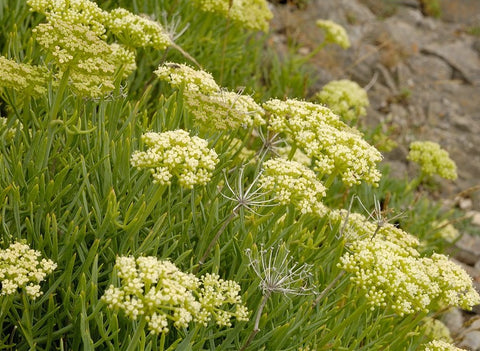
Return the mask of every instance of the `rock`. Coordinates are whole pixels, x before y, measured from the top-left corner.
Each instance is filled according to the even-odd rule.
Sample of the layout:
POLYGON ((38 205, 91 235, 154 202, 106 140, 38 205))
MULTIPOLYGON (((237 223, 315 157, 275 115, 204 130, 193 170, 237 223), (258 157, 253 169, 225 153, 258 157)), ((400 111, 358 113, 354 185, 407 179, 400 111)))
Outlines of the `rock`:
POLYGON ((458 207, 463 210, 471 210, 472 208, 473 202, 471 198, 469 198, 459 197, 457 200, 458 207))
POLYGON ((415 74, 417 79, 427 80, 426 79, 437 81, 446 80, 451 79, 452 74, 453 70, 452 70, 451 66, 442 59, 438 57, 430 55, 424 55, 416 54, 418 55, 413 55, 407 59, 407 63, 415 74))
POLYGON ((454 68, 460 72, 464 80, 474 85, 480 85, 480 60, 477 53, 476 53, 468 42, 458 40, 450 43, 432 43, 426 46, 421 50, 425 53, 435 55, 443 59, 454 68))
POLYGON ((472 224, 476 226, 480 226, 480 212, 478 211, 470 211, 466 214, 471 218, 471 224, 472 224))
POLYGON ((457 308, 450 308, 449 310, 442 315, 442 321, 447 327, 450 331, 453 337, 459 334, 462 330, 464 322, 464 318, 461 310, 457 308))
POLYGON ((479 330, 475 330, 469 332, 465 334, 462 340, 458 345, 458 347, 474 351, 480 350, 480 332, 479 330))
POLYGON ((473 266, 480 258, 480 237, 467 234, 464 234, 455 244, 455 248, 458 249, 458 253, 455 256, 462 262, 473 266))
POLYGON ((375 67, 378 63, 380 59, 380 53, 378 49, 375 45, 370 44, 361 44, 353 50, 353 55, 348 56, 346 59, 346 63, 348 67, 348 72, 352 77, 356 81, 363 85, 367 84, 371 81, 374 76, 375 72, 375 67))

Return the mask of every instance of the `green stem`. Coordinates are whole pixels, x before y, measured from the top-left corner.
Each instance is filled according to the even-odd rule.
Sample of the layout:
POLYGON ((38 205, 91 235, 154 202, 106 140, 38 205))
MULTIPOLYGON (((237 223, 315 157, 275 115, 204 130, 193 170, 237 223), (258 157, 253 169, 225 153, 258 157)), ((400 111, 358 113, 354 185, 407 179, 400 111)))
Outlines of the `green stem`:
POLYGON ((297 148, 297 146, 296 145, 292 145, 291 149, 288 155, 288 159, 290 162, 293 158, 296 152, 297 148))
POLYGON ((137 328, 132 338, 126 351, 132 351, 136 350, 138 346, 139 340, 142 334, 144 334, 144 330, 145 328, 146 322, 145 318, 141 318, 140 322, 137 326, 137 328))
POLYGON ((234 211, 233 211, 228 218, 227 218, 210 243, 205 252, 199 260, 198 264, 195 268, 193 272, 195 274, 199 271, 200 267, 204 264, 205 260, 208 256, 211 251, 221 235, 225 230, 228 224, 234 219, 238 212, 234 211))
POLYGON ((50 121, 56 119, 61 103, 63 99, 64 92, 68 83, 69 69, 67 69, 63 74, 55 98, 54 103, 50 111, 50 121))
POLYGON ((304 63, 308 61, 314 57, 317 54, 326 46, 327 42, 325 40, 324 42, 317 46, 312 52, 305 56, 300 59, 300 63, 304 63))
POLYGON ((240 350, 240 351, 244 351, 250 344, 256 335, 260 330, 259 328, 259 324, 263 310, 271 294, 271 291, 267 291, 262 300, 257 311, 256 317, 255 320, 254 327, 247 340, 240 350))
POLYGON ((345 271, 343 270, 339 272, 339 273, 335 278, 319 295, 315 300, 312 307, 315 307, 327 294, 335 285, 338 281, 345 273, 345 271))

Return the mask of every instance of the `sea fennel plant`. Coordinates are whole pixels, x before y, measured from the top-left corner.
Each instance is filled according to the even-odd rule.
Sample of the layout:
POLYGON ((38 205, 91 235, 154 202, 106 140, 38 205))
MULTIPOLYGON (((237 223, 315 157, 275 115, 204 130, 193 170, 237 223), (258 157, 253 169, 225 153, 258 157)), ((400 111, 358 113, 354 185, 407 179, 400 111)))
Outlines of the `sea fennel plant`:
MULTIPOLYGON (((450 305, 469 309, 479 300, 466 273, 442 254, 422 251, 415 227, 424 239, 442 240, 441 226, 449 229, 446 215, 408 224, 409 216, 401 217, 402 229, 387 219, 386 192, 399 205, 412 188, 394 188, 381 174, 381 155, 357 130, 345 124, 331 108, 305 101, 309 80, 295 58, 278 59, 267 47, 271 38, 267 32, 271 14, 265 2, 150 1, 32 0, 0 3, 0 73, 0 192, 0 301, 0 348, 22 350, 289 350, 312 349, 382 350, 449 349, 455 346, 418 332, 425 324, 425 318, 450 305), (182 36, 172 35, 170 23, 182 29, 182 36), (173 37, 193 60, 177 50, 173 37), (369 203, 373 191, 375 205, 369 203)), ((346 47, 346 34, 329 24, 325 39, 337 32, 337 43, 346 47)))

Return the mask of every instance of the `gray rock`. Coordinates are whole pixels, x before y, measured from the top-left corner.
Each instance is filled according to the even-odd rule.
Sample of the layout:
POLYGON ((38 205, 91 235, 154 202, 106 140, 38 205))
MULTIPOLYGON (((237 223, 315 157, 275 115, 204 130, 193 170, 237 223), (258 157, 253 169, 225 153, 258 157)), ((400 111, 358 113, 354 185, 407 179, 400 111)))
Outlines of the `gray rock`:
POLYGON ((425 46, 422 50, 426 53, 435 55, 445 60, 449 64, 461 73, 462 77, 468 82, 475 85, 480 85, 480 60, 477 53, 472 48, 470 44, 464 41, 459 40, 449 43, 432 43, 425 46))
POLYGON ((480 350, 480 332, 479 330, 475 330, 467 333, 465 335, 462 340, 458 345, 461 349, 462 348, 469 350, 476 351, 480 350))
POLYGON ((407 59, 407 63, 410 67, 415 75, 417 80, 432 80, 436 81, 441 80, 447 80, 451 79, 453 70, 451 66, 442 59, 438 57, 430 55, 423 55, 417 54, 413 55, 407 59))
POLYGON ((471 222, 472 224, 480 227, 480 212, 478 211, 470 211, 466 214, 471 218, 471 222))
POLYGON ((459 251, 457 255, 456 255, 459 260, 467 264, 474 265, 480 258, 480 237, 467 234, 464 234, 461 239, 456 242, 455 246, 459 251))
POLYGON ((442 315, 442 321, 447 327, 450 331, 453 337, 459 334, 462 330, 464 322, 464 317, 461 310, 457 308, 450 308, 449 310, 442 315))

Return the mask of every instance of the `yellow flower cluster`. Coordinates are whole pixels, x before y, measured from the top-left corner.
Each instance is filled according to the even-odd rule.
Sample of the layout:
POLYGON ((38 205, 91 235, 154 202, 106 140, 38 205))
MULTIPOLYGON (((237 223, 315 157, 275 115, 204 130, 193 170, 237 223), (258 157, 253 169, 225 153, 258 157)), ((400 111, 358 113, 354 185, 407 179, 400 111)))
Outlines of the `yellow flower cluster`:
POLYGON ((131 165, 138 168, 149 168, 154 178, 154 183, 158 183, 163 185, 170 184, 173 176, 177 177, 181 185, 188 188, 193 188, 194 185, 200 184, 204 185, 209 181, 216 164, 218 163, 218 157, 214 150, 209 149, 207 141, 196 136, 191 137, 187 131, 181 130, 163 132, 161 133, 150 132, 143 135, 142 139, 148 148, 148 151, 135 151, 131 157, 131 165))
POLYGON ((106 95, 114 89, 115 72, 122 67, 124 76, 130 74, 135 68, 135 54, 116 44, 108 44, 100 38, 86 26, 81 24, 74 24, 58 19, 52 22, 42 23, 33 30, 37 37, 37 41, 52 55, 60 70, 60 77, 68 71, 68 78, 75 92, 80 96, 99 97, 106 95))
POLYGON ((171 62, 167 62, 158 67, 154 72, 160 79, 166 81, 174 87, 179 88, 184 86, 186 90, 195 91, 199 91, 205 94, 213 93, 221 90, 210 73, 200 70, 196 70, 186 64, 182 64, 171 62))
POLYGON ((366 108, 369 104, 368 96, 365 90, 359 86, 356 82, 345 79, 343 80, 334 80, 325 85, 322 89, 316 96, 319 102, 326 105, 335 113, 347 121, 356 121, 358 118, 366 115, 366 108))
POLYGON ((437 222, 433 222, 432 225, 435 231, 434 232, 434 237, 439 238, 443 239, 448 242, 452 242, 456 240, 460 235, 459 231, 447 220, 437 222))
POLYGON ((458 348, 452 344, 441 340, 434 340, 425 345, 424 351, 466 351, 466 350, 458 348))
POLYGON ((342 228, 344 237, 349 244, 357 240, 370 239, 374 237, 389 241, 404 248, 415 248, 419 246, 419 242, 418 238, 389 223, 384 218, 381 223, 375 223, 367 219, 364 215, 353 212, 349 213, 345 210, 331 210, 329 213, 329 219, 333 222, 340 222, 340 228, 342 228))
POLYGON ((169 321, 173 321, 174 328, 186 328, 191 321, 206 325, 213 318, 219 326, 231 326, 231 318, 243 321, 247 320, 248 312, 239 295, 240 287, 236 282, 222 280, 218 275, 207 274, 199 279, 192 274, 182 272, 173 263, 150 256, 137 258, 124 256, 117 258, 115 267, 120 280, 120 287, 110 285, 101 298, 111 309, 122 310, 128 318, 135 320, 143 315, 148 324, 148 329, 154 334, 167 333, 169 329, 169 321))
POLYGON ((440 145, 434 142, 428 141, 421 142, 420 141, 410 143, 410 151, 407 158, 410 160, 419 164, 421 168, 422 173, 429 176, 436 174, 446 179, 456 180, 457 176, 456 165, 454 161, 450 159, 448 152, 445 150, 441 149, 440 145))
POLYGON ((12 295, 20 288, 24 289, 27 295, 34 299, 38 297, 42 294, 39 283, 43 281, 47 275, 52 273, 58 265, 49 259, 40 259, 41 253, 32 249, 27 245, 19 242, 15 242, 6 249, 0 249, 0 272, 1 290, 0 295, 12 295))
POLYGON ((273 16, 273 15, 268 6, 267 1, 263 0, 194 0, 194 2, 202 11, 217 13, 227 18, 231 18, 233 21, 246 28, 254 30, 259 30, 267 32, 269 28, 269 22, 273 16))
POLYGON ((375 165, 383 159, 380 152, 366 142, 358 131, 348 126, 339 120, 339 117, 326 107, 308 102, 291 99, 284 101, 273 99, 263 104, 264 109, 270 114, 270 129, 278 133, 284 133, 287 139, 295 146, 301 149, 305 155, 313 160, 315 170, 322 174, 330 174, 334 172, 338 173, 345 184, 349 186, 359 184, 362 180, 375 185, 379 180, 381 176, 375 165))
POLYGON ((262 108, 257 104, 251 96, 243 95, 233 92, 222 90, 209 94, 204 94, 196 90, 184 90, 185 103, 190 112, 194 115, 196 121, 203 129, 229 130, 233 130, 238 128, 264 124, 263 116, 264 112, 262 108))
POLYGON ((209 72, 197 71, 186 65, 173 63, 169 62, 162 65, 155 72, 159 78, 168 82, 175 87, 184 87, 184 101, 187 108, 194 116, 196 123, 205 129, 228 130, 255 125, 260 125, 265 123, 263 118, 264 110, 254 100, 251 96, 241 94, 224 90, 219 87, 209 72))
POLYGON ((430 317, 426 317, 423 321, 424 322, 423 327, 423 334, 430 338, 432 340, 444 341, 445 342, 450 343, 453 341, 450 334, 449 330, 445 324, 439 320, 430 317))
POLYGON ((152 47, 158 50, 163 50, 172 44, 172 42, 168 34, 159 23, 148 18, 136 15, 123 8, 117 8, 109 13, 107 24, 108 29, 122 42, 129 47, 152 47))
POLYGON ((366 297, 373 310, 375 306, 384 308, 388 306, 401 316, 412 313, 451 306, 456 306, 465 309, 469 309, 480 302, 480 297, 473 287, 471 277, 459 266, 448 260, 446 256, 434 253, 431 257, 421 257, 413 248, 403 247, 392 242, 375 237, 356 241, 349 247, 350 251, 344 254, 340 260, 339 267, 353 274, 351 280, 359 286, 366 293, 366 297))
POLYGON ((326 195, 325 188, 320 181, 316 178, 316 174, 312 170, 301 164, 294 161, 289 161, 281 158, 277 158, 266 161, 263 165, 264 171, 259 179, 259 183, 264 189, 274 192, 276 199, 282 204, 292 204, 303 213, 323 213, 324 206, 320 200, 326 195))
POLYGON ((10 88, 25 94, 30 94, 34 96, 38 96, 46 93, 47 89, 47 84, 48 72, 46 68, 22 63, 18 63, 3 56, 0 56, 0 87, 10 88))
POLYGON ((331 43, 336 44, 345 49, 349 48, 351 44, 350 43, 348 36, 344 28, 340 25, 330 20, 317 20, 316 23, 317 27, 322 28, 325 32, 325 43, 331 43))
POLYGON ((49 22, 55 22, 59 20, 75 25, 80 25, 87 26, 89 30, 96 34, 97 36, 104 37, 105 31, 105 27, 104 25, 108 17, 108 12, 104 11, 98 7, 97 3, 87 0, 27 0, 27 4, 29 5, 31 11, 35 11, 44 14, 49 22))

